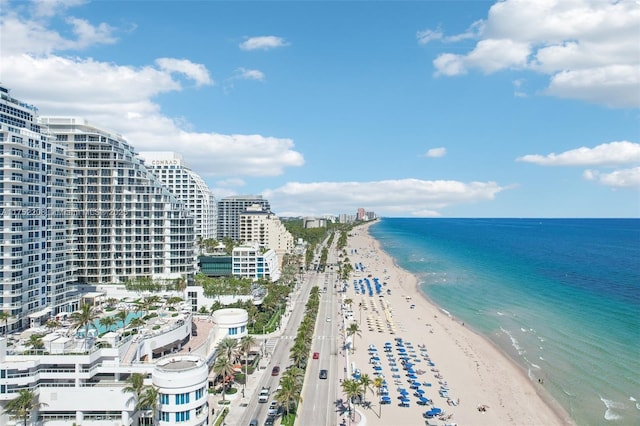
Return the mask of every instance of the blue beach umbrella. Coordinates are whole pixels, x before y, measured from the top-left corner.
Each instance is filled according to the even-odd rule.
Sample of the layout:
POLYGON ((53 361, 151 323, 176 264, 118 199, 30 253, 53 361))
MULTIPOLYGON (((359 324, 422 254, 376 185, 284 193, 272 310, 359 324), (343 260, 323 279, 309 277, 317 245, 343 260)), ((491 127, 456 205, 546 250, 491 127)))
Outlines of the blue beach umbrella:
POLYGON ((417 404, 422 405, 428 405, 430 401, 429 400, 428 398, 423 397, 419 397, 417 401, 417 404))

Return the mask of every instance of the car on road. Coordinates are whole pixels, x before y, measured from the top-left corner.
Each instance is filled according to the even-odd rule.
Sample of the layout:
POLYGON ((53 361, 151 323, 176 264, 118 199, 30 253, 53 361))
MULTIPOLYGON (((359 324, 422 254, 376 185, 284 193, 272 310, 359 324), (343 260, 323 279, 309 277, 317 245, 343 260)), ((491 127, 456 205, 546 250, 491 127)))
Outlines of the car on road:
POLYGON ((275 422, 275 418, 272 416, 268 416, 265 421, 264 426, 273 426, 275 422))
POLYGON ((278 366, 274 366, 272 370, 271 376, 272 375, 273 376, 278 376, 280 371, 280 367, 278 366))
POLYGON ((328 373, 329 372, 325 369, 321 369, 319 373, 319 378, 322 379, 327 379, 328 373))
POLYGON ((269 415, 267 416, 276 416, 278 412, 278 406, 277 401, 272 401, 269 406, 267 414, 269 415))
POLYGON ((327 317, 326 320, 327 322, 331 322, 331 317, 327 317))
POLYGON ((249 426, 258 426, 258 424, 259 424, 257 419, 252 419, 249 424, 249 426))
POLYGON ((319 360, 319 354, 320 356, 319 352, 314 352, 313 355, 313 359, 317 360, 318 358, 319 360))

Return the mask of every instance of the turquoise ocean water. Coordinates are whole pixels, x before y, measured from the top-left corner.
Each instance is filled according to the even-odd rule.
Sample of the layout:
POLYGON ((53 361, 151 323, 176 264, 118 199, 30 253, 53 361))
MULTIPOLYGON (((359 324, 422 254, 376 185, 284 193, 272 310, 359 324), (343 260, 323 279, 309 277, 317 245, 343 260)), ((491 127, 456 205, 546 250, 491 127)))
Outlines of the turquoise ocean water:
POLYGON ((384 218, 370 228, 371 234, 401 267, 415 274, 426 297, 492 341, 527 371, 531 380, 543 379, 545 388, 569 413, 578 425, 640 425, 640 219, 418 219, 384 218))

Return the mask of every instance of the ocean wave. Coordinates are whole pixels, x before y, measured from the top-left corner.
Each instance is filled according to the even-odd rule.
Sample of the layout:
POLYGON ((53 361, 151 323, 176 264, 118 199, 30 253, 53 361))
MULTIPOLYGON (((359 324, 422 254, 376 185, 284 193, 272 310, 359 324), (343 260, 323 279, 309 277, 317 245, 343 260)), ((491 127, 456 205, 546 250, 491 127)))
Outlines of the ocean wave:
POLYGON ((615 410, 625 409, 625 404, 620 402, 615 401, 606 399, 600 396, 601 401, 603 402, 606 408, 604 416, 605 420, 611 421, 612 420, 621 420, 622 416, 614 411, 615 410))
POLYGON ((496 312, 498 316, 504 316, 504 313, 503 313, 499 311, 496 312))
POLYGON ((510 333, 505 329, 502 327, 500 327, 501 331, 502 331, 510 338, 512 346, 516 349, 519 355, 521 355, 525 353, 526 352, 519 344, 518 340, 510 333))

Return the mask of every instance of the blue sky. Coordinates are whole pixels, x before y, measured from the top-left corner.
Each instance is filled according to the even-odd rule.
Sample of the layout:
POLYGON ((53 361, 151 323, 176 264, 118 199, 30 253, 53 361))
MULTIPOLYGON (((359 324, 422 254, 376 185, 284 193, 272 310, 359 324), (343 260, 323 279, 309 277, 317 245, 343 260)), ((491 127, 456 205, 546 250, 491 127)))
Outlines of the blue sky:
POLYGON ((230 195, 263 194, 279 216, 354 213, 358 207, 390 217, 640 217, 640 4, 636 1, 547 0, 366 2, 308 1, 255 2, 183 1, 59 1, 33 2, 0 0, 0 82, 14 97, 37 106, 42 116, 76 116, 123 135, 138 151, 177 151, 206 181, 218 198, 230 195))

